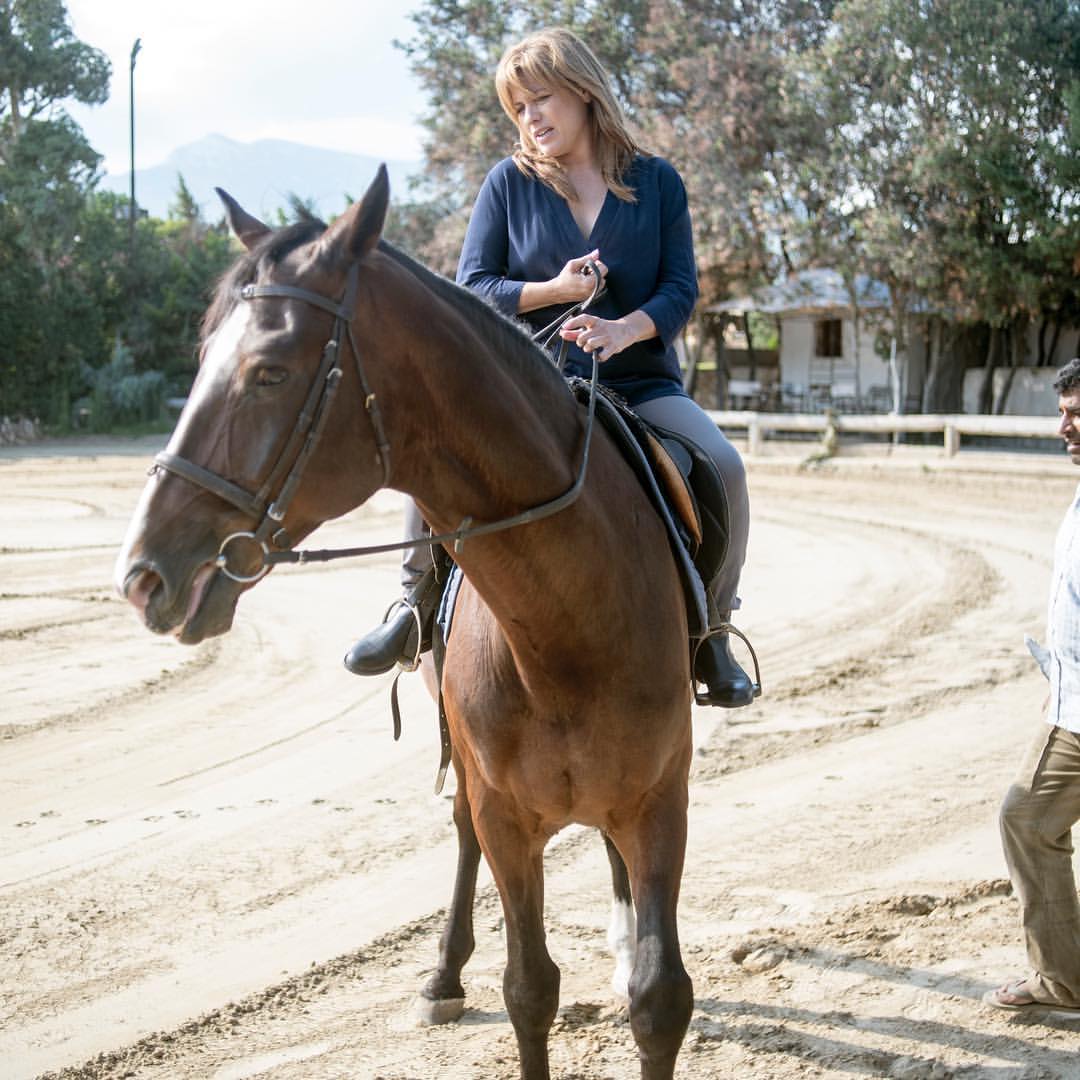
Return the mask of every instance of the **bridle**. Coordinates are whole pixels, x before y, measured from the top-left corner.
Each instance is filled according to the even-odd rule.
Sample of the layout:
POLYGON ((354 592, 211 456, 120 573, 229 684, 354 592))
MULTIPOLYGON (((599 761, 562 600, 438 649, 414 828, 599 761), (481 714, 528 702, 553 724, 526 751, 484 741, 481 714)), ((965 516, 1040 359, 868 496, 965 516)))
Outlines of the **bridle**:
MULTIPOLYGON (((308 463, 321 438, 343 373, 339 362, 340 344, 344 337, 352 354, 374 439, 376 463, 381 467, 383 488, 388 485, 390 474, 390 449, 376 395, 371 390, 351 327, 358 289, 359 263, 352 263, 341 300, 335 301, 315 292, 288 285, 244 285, 237 294, 243 302, 266 298, 298 299, 334 315, 332 332, 322 351, 319 367, 290 435, 268 475, 255 493, 177 454, 165 450, 156 455, 149 474, 165 470, 222 499, 259 523, 254 530, 232 532, 222 542, 213 564, 235 583, 248 584, 260 580, 276 564, 318 562, 451 543, 458 552, 466 539, 527 524, 559 512, 575 501, 584 486, 594 419, 598 366, 595 351, 583 450, 578 474, 572 486, 554 499, 493 522, 477 523, 467 516, 455 531, 395 543, 339 549, 295 550, 282 524, 308 463), (232 545, 245 542, 255 545, 261 563, 253 574, 230 569, 228 551, 232 545)), ((566 320, 586 309, 605 289, 597 267, 589 263, 595 286, 590 296, 569 309, 533 337, 546 347, 566 320)), ((558 361, 561 366, 567 349, 564 340, 558 361)))
POLYGON ((358 285, 358 264, 352 264, 342 299, 336 302, 314 292, 287 285, 243 285, 238 294, 243 302, 265 297, 297 299, 329 312, 335 317, 331 334, 322 351, 319 367, 291 432, 270 472, 255 493, 179 455, 165 450, 155 456, 151 473, 164 469, 217 496, 259 522, 255 530, 234 532, 223 540, 215 563, 227 576, 241 583, 258 581, 270 568, 264 557, 270 553, 269 543, 286 549, 292 546, 282 524, 308 462, 321 437, 343 373, 339 361, 341 338, 347 339, 354 358, 368 416, 374 432, 376 461, 381 465, 384 486, 389 477, 389 447, 376 397, 371 391, 351 329, 358 285), (263 557, 262 564, 255 574, 242 574, 229 568, 227 551, 232 544, 244 541, 255 543, 263 557))

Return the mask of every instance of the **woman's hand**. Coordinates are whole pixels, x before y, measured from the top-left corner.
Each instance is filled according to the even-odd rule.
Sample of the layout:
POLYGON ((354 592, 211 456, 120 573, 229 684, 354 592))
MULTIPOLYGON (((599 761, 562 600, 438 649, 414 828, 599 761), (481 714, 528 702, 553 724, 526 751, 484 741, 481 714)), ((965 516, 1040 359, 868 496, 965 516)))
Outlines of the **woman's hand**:
POLYGON ((607 320, 585 313, 569 319, 560 330, 560 336, 574 343, 588 354, 596 353, 599 361, 606 361, 637 341, 656 336, 656 328, 651 318, 643 311, 637 310, 622 318, 615 320, 607 320))
POLYGON ((600 261, 598 249, 587 255, 568 261, 556 277, 543 282, 525 282, 520 293, 517 310, 521 314, 541 308, 562 304, 575 303, 591 296, 595 282, 589 263, 595 264, 602 278, 606 277, 608 270, 605 264, 600 261))
POLYGON ((595 249, 585 256, 569 260, 551 284, 560 298, 558 302, 571 303, 586 299, 592 295, 595 284, 590 262, 596 266, 602 279, 606 277, 608 271, 606 266, 599 258, 599 249, 595 249))

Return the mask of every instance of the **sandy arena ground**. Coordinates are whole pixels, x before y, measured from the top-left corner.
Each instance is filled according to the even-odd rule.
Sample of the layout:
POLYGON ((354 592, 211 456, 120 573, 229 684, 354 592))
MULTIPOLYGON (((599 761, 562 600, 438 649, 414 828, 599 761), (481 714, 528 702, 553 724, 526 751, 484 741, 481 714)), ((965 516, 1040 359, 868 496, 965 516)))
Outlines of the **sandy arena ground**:
MULTIPOLYGON (((156 442, 101 441, 0 450, 0 1074, 7 1077, 329 1080, 468 1080, 517 1077, 515 1043, 501 1002, 501 910, 485 872, 477 904, 477 952, 466 971, 467 1011, 460 1023, 437 1029, 414 1026, 409 1004, 433 964, 455 854, 448 799, 431 795, 438 754, 434 713, 417 676, 402 680, 406 733, 391 741, 388 677, 362 682, 339 665, 345 644, 380 617, 396 588, 395 558, 278 570, 242 600, 234 632, 193 649, 148 635, 111 589, 112 562, 156 442)), ((697 1004, 676 1075, 688 1078, 1080 1078, 1080 1020, 992 1012, 979 995, 1024 967, 1020 938, 996 831, 996 811, 1018 757, 1038 724, 1043 685, 1022 644, 1022 633, 1041 634, 1053 534, 1080 475, 1062 458, 963 455, 947 470, 936 457, 847 458, 813 469, 777 457, 750 463, 754 521, 741 621, 760 652, 767 694, 746 711, 696 710, 688 853, 680 929, 697 1004)), ((594 832, 569 830, 548 849, 548 923, 551 952, 562 970, 562 1006, 551 1037, 553 1074, 566 1080, 604 1080, 638 1075, 626 1011, 611 998, 605 936, 609 899, 606 858, 594 832)), ((399 499, 391 494, 319 532, 317 547, 396 538, 399 499)))

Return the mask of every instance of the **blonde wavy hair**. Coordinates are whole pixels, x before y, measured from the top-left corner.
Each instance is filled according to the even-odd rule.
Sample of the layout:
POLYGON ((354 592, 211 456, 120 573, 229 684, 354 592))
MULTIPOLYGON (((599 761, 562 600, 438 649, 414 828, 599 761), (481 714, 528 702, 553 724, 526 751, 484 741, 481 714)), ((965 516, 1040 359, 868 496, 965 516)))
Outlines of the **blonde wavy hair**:
POLYGON ((567 89, 586 98, 591 134, 602 176, 609 189, 621 200, 635 203, 636 195, 623 179, 635 155, 644 153, 629 133, 622 111, 612 92, 606 71, 586 44, 566 28, 548 28, 532 33, 506 50, 499 62, 495 76, 495 86, 500 103, 518 131, 518 139, 512 158, 520 171, 543 182, 567 200, 576 200, 577 194, 565 171, 557 160, 542 153, 520 128, 513 101, 514 92, 525 93, 538 87, 567 89))

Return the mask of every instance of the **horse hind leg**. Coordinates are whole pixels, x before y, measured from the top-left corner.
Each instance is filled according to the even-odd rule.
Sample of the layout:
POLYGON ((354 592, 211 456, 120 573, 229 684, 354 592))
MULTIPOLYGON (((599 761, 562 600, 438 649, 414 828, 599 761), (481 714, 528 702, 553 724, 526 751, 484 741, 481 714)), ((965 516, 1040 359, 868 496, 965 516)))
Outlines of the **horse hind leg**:
POLYGON ((628 872, 624 860, 609 836, 605 832, 603 836, 611 870, 613 891, 611 914, 607 934, 607 941, 615 961, 615 968, 611 982, 613 991, 617 998, 624 1002, 629 999, 629 982, 634 965, 636 950, 636 921, 628 872))
POLYGON ((427 1025, 445 1024, 458 1020, 464 1012, 465 993, 461 981, 461 971, 474 950, 473 913, 477 875, 481 852, 474 828, 462 770, 455 759, 454 763, 458 781, 453 813, 458 839, 458 853, 455 880, 447 921, 440 939, 437 968, 421 990, 414 1006, 414 1015, 420 1023, 427 1025))

